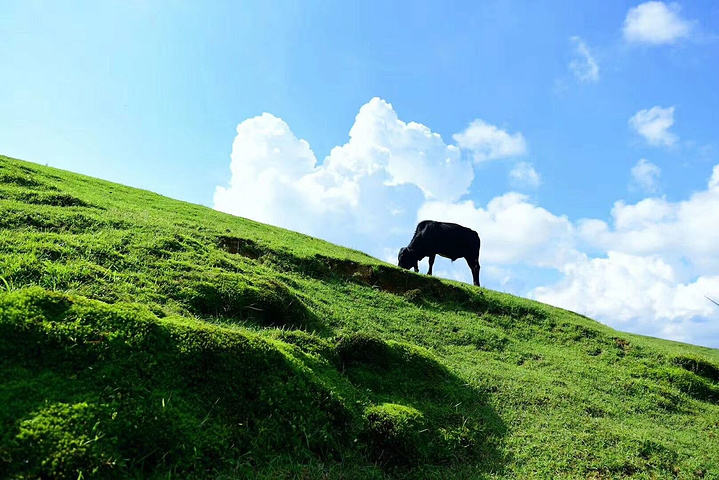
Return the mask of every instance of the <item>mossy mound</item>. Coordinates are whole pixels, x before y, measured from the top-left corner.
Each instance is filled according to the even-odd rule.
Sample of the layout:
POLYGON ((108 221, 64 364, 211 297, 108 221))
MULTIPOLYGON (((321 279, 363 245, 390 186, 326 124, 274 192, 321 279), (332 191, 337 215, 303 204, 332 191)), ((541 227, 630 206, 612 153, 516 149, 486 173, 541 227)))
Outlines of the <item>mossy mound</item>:
POLYGON ((77 478, 78 473, 143 471, 212 472, 219 458, 252 456, 256 461, 273 451, 310 451, 330 457, 348 442, 352 415, 304 366, 277 344, 247 332, 235 331, 184 318, 158 318, 140 306, 121 304, 111 305, 34 288, 0 295, 0 334, 6 340, 2 344, 4 392, 16 397, 3 399, 2 421, 3 449, 0 461, 2 477, 24 477, 77 478))
POLYGON ((365 417, 367 424, 367 428, 364 434, 368 442, 372 457, 378 462, 391 467, 402 465, 408 466, 419 463, 420 459, 427 459, 430 448, 431 436, 424 417, 421 412, 411 407, 390 403, 386 403, 370 407, 365 410, 365 417))

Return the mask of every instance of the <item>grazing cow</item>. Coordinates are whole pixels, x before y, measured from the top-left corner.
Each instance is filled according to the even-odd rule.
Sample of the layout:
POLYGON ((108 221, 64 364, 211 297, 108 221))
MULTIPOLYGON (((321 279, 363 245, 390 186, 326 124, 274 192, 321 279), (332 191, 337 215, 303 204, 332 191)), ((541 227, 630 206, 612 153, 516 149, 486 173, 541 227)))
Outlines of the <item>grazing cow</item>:
POLYGON ((398 266, 407 269, 414 268, 415 272, 419 271, 417 262, 429 256, 429 268, 428 275, 432 275, 432 270, 436 254, 453 260, 460 258, 465 258, 472 272, 474 285, 480 286, 479 279, 480 266, 479 261, 480 240, 479 235, 475 231, 457 224, 433 221, 423 221, 418 224, 413 237, 408 246, 400 249, 398 256, 398 266))

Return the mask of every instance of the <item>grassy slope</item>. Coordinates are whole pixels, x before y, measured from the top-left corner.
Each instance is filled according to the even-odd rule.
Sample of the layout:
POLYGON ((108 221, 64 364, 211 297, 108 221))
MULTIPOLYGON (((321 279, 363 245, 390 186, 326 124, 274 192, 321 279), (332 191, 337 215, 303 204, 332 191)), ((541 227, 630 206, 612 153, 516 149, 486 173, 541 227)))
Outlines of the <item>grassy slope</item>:
POLYGON ((719 478, 719 351, 622 333, 570 312, 509 295, 398 270, 366 255, 316 239, 134 189, 0 156, 0 478, 56 478, 177 476, 234 478, 248 475, 363 478, 390 476, 444 477, 719 478))

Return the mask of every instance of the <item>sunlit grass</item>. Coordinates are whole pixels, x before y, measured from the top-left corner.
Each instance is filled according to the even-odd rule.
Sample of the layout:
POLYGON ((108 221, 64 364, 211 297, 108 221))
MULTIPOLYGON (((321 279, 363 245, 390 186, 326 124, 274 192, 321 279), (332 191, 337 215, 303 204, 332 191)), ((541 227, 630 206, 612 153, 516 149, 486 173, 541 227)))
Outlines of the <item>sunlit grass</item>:
POLYGON ((426 478, 702 478, 719 477, 719 353, 715 350, 622 333, 579 315, 517 297, 401 270, 368 256, 323 241, 138 190, 0 156, 0 478, 156 477, 261 478, 381 478, 386 476, 426 478))

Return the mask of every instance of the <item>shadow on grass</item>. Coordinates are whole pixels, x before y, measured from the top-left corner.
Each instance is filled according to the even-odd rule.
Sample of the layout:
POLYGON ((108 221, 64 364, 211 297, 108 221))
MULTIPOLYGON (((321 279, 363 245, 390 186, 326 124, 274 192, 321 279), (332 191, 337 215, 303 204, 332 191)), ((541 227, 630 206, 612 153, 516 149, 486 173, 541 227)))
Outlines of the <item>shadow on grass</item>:
POLYGON ((543 320, 547 315, 542 310, 526 304, 507 304, 485 298, 482 289, 470 285, 462 286, 448 283, 436 277, 416 273, 385 264, 363 264, 350 260, 336 258, 318 254, 307 258, 295 256, 288 252, 273 250, 250 239, 227 236, 219 236, 216 242, 218 248, 232 254, 240 255, 253 260, 261 260, 271 264, 280 271, 289 271, 325 281, 334 280, 351 282, 367 286, 401 296, 413 303, 422 304, 437 303, 449 308, 458 307, 481 314, 505 315, 518 318, 529 315, 543 320))
POLYGON ((123 477, 176 474, 182 477, 211 477, 237 460, 262 464, 280 453, 301 462, 317 459, 338 459, 338 452, 354 449, 351 439, 353 416, 343 403, 308 369, 273 343, 250 333, 219 328, 200 321, 176 317, 159 319, 140 306, 124 304, 109 305, 34 288, 0 295, 0 352, 3 356, 0 415, 0 476, 4 478, 77 478, 79 474, 123 477))
POLYGON ((166 291, 167 296, 181 302, 193 313, 215 323, 227 324, 252 325, 263 328, 299 329, 329 334, 328 328, 284 282, 272 278, 247 280, 245 275, 237 273, 226 273, 210 281, 198 276, 192 276, 179 282, 182 287, 176 288, 170 283, 166 291))
POLYGON ((364 410, 364 425, 360 437, 366 446, 369 457, 385 470, 420 470, 430 466, 467 464, 476 465, 480 472, 501 474, 506 460, 499 450, 499 443, 507 431, 504 423, 488 404, 486 394, 475 389, 436 360, 429 351, 407 344, 389 342, 364 334, 353 334, 340 339, 337 348, 341 371, 353 386, 365 395, 371 405, 364 410))

